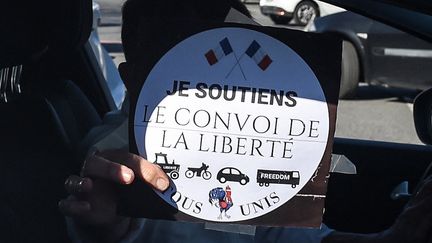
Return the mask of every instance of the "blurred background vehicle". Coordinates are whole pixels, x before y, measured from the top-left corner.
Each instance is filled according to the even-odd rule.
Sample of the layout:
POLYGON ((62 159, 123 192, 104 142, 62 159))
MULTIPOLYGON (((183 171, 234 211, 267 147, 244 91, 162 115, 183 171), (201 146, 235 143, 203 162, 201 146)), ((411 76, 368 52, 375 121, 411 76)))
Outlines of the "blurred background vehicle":
POLYGON ((322 33, 336 33, 344 39, 343 66, 340 96, 346 98, 354 97, 360 80, 370 84, 376 84, 395 87, 423 90, 432 87, 432 69, 424 69, 425 66, 432 66, 432 44, 406 33, 384 24, 348 11, 344 11, 316 19, 313 25, 310 26, 310 30, 322 33))
POLYGON ((302 26, 306 25, 315 17, 323 16, 334 13, 338 12, 343 11, 343 9, 324 2, 311 0, 260 0, 260 5, 261 13, 270 17, 275 24, 288 24, 294 18, 295 23, 302 26))

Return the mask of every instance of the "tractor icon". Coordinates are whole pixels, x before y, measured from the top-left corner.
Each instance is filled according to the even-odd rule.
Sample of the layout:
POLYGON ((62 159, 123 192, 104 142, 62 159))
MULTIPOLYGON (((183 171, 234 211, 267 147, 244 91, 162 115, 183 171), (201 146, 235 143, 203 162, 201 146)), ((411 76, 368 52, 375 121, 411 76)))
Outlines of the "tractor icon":
POLYGON ((171 165, 168 163, 167 154, 161 153, 155 153, 156 159, 154 163, 155 164, 159 165, 163 171, 167 174, 173 179, 177 179, 179 176, 180 165, 174 163, 174 159, 171 165), (159 162, 158 161, 159 157, 163 159, 163 163, 159 162))

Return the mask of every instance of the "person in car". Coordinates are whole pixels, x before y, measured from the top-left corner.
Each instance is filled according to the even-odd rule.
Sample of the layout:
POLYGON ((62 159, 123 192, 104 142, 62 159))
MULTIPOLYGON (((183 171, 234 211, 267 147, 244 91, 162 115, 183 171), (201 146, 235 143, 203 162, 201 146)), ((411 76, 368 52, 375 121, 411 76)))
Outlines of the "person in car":
MULTIPOLYGON (((76 242, 218 242, 222 241, 239 242, 322 242, 330 243, 345 242, 397 242, 430 242, 432 238, 432 177, 428 178, 393 225, 388 230, 374 234, 361 234, 345 233, 332 230, 324 225, 319 229, 282 228, 272 227, 258 227, 254 236, 245 234, 231 233, 205 229, 204 224, 168 221, 164 221, 122 217, 117 214, 117 196, 116 184, 129 185, 135 180, 141 180, 158 190, 163 191, 169 186, 169 180, 161 168, 139 156, 124 150, 110 150, 98 152, 88 157, 83 166, 80 176, 72 175, 66 180, 65 187, 70 194, 68 198, 59 202, 59 208, 68 218, 72 240, 76 242)), ((244 13, 250 17, 244 5, 237 0, 219 0, 215 3, 207 5, 209 1, 196 0, 182 1, 166 1, 160 0, 155 3, 139 0, 126 0, 123 9, 123 18, 122 39, 126 61, 119 66, 119 70, 128 89, 134 89, 134 80, 144 79, 145 71, 135 67, 138 63, 143 64, 142 58, 153 54, 140 49, 146 42, 137 43, 142 23, 159 23, 168 19, 196 19, 218 21, 222 22, 226 13, 226 9, 232 7, 244 13)))

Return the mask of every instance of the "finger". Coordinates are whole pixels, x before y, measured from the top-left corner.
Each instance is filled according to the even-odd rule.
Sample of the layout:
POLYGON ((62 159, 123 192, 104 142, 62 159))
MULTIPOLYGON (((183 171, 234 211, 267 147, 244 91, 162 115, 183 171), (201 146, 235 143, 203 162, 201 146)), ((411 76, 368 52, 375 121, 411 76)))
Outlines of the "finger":
POLYGON ((87 193, 91 191, 93 187, 93 183, 91 179, 89 178, 83 178, 75 175, 71 175, 66 179, 65 184, 65 188, 68 193, 74 195, 82 193, 87 193))
POLYGON ((65 216, 74 217, 81 217, 84 215, 89 213, 91 209, 90 204, 89 202, 85 201, 79 201, 72 199, 64 199, 59 202, 58 206, 60 210, 65 216))
POLYGON ((125 165, 130 168, 145 182, 149 184, 153 187, 161 191, 165 191, 169 185, 169 180, 167 176, 159 166, 150 162, 146 160, 140 156, 130 153, 122 151, 116 150, 108 150, 98 154, 113 161, 120 161, 125 165))
POLYGON ((130 166, 136 170, 134 171, 139 171, 139 176, 146 182, 157 189, 161 191, 163 191, 167 189, 169 185, 169 180, 165 172, 157 165, 149 162, 143 158, 139 156, 133 154, 129 154, 131 160, 127 160, 134 163, 130 165, 130 166))
POLYGON ((119 164, 106 159, 97 155, 94 155, 87 158, 81 172, 82 176, 91 177, 95 177, 111 181, 122 184, 131 184, 134 178, 134 173, 131 169, 124 165, 119 164))

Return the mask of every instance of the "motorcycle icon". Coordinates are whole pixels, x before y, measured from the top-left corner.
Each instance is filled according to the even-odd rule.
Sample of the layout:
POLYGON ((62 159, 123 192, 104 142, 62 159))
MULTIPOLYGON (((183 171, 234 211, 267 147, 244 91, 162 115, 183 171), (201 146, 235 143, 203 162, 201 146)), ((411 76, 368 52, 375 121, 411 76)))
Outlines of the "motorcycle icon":
POLYGON ((209 166, 203 163, 202 162, 202 166, 199 168, 188 167, 188 169, 185 173, 185 176, 188 178, 192 178, 195 174, 197 177, 201 177, 205 179, 206 180, 208 180, 212 177, 211 172, 208 171, 209 166))

